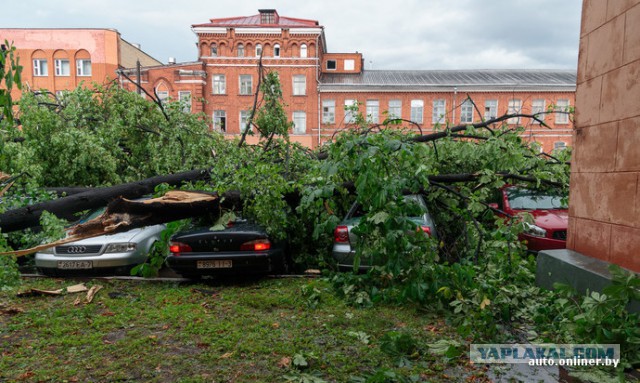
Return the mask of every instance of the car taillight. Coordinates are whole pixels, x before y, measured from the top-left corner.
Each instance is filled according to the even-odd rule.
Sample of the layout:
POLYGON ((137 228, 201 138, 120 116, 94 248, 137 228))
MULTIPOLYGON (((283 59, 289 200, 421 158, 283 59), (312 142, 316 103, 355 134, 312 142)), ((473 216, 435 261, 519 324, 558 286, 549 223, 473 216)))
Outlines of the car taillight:
POLYGON ((423 225, 418 228, 421 230, 429 236, 431 236, 431 228, 429 226, 425 226, 423 225))
POLYGON ((241 252, 242 251, 265 251, 270 249, 271 247, 271 242, 267 239, 257 239, 259 240, 255 240, 243 243, 240 247, 241 252))
POLYGON ((179 253, 192 252, 192 247, 187 244, 179 242, 170 242, 169 251, 175 256, 181 255, 179 253))
POLYGON ((349 241, 349 234, 348 227, 346 226, 337 226, 334 231, 334 241, 337 243, 348 243, 349 241))

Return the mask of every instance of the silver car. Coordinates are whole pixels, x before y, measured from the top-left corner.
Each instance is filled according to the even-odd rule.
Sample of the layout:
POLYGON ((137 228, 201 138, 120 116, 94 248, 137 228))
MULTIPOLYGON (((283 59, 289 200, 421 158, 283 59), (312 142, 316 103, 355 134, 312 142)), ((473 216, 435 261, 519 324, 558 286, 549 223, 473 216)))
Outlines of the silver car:
MULTIPOLYGON (((154 243, 160 240, 160 233, 165 229, 165 225, 155 225, 136 229, 125 232, 111 235, 106 235, 82 240, 50 248, 35 254, 35 265, 39 272, 50 276, 94 274, 98 272, 105 273, 128 274, 131 268, 146 261, 149 253, 154 243)), ((102 210, 96 210, 81 221, 86 221, 100 214, 102 210)))
MULTIPOLYGON (((338 262, 339 269, 344 270, 353 270, 356 251, 356 244, 358 241, 358 236, 353 233, 352 229, 359 224, 361 217, 365 215, 360 205, 356 203, 354 203, 343 220, 334 230, 334 243, 332 253, 333 258, 338 262)), ((436 228, 434 222, 428 211, 425 201, 421 195, 407 195, 404 200, 409 203, 415 203, 423 214, 419 216, 408 218, 420 229, 430 236, 437 237, 436 228)), ((369 269, 372 265, 372 259, 365 257, 361 257, 359 269, 362 271, 369 269)))

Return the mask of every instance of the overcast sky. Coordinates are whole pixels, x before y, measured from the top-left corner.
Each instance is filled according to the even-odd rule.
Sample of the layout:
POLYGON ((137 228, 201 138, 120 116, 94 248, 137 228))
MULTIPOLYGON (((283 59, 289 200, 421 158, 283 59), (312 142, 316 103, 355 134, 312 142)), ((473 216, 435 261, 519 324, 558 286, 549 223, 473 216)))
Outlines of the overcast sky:
POLYGON ((328 51, 334 53, 357 51, 363 53, 367 69, 510 69, 533 68, 577 69, 577 61, 582 0, 332 0, 314 1, 286 0, 257 1, 187 0, 30 0, 12 2, 10 7, 1 7, 0 20, 1 27, 40 28, 115 28, 128 42, 141 44, 144 51, 163 62, 171 56, 180 62, 197 60, 195 43, 197 39, 191 28, 192 24, 206 23, 212 18, 255 15, 261 8, 275 8, 281 16, 318 20, 325 28, 328 51))

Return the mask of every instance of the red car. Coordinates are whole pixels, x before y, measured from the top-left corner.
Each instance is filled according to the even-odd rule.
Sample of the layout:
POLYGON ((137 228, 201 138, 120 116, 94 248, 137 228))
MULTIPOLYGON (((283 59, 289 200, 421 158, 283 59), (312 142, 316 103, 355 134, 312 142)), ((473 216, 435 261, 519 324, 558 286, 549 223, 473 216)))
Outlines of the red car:
POLYGON ((520 240, 526 241, 526 245, 529 250, 536 252, 541 250, 560 249, 566 248, 566 242, 568 222, 568 213, 567 198, 558 192, 533 190, 518 186, 506 186, 499 190, 497 208, 513 216, 526 212, 531 214, 534 219, 534 224, 527 224, 527 230, 520 235, 520 240))

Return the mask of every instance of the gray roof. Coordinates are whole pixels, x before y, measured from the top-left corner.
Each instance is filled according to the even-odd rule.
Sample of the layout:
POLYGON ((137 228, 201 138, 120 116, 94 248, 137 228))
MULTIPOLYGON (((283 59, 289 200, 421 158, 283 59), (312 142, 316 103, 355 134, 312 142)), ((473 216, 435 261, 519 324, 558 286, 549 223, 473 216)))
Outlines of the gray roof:
POLYGON ((458 90, 471 91, 575 91, 576 85, 576 71, 572 70, 414 70, 366 70, 358 74, 340 74, 326 73, 321 76, 320 92, 397 91, 403 92, 420 91, 452 91, 455 86, 458 90))

